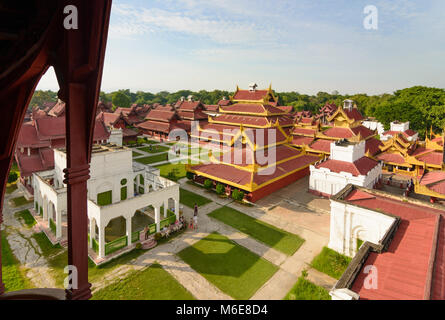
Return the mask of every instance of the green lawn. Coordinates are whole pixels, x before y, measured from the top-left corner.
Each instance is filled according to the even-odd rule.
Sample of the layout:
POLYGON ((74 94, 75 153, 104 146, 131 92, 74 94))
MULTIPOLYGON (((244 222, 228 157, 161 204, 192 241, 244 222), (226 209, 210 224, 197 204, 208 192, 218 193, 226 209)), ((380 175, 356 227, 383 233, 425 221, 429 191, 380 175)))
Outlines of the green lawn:
POLYGON ((112 284, 100 290, 93 296, 92 300, 194 300, 195 298, 172 276, 158 264, 154 264, 142 271, 137 271, 133 272, 122 280, 112 284))
POLYGON ((11 291, 16 291, 31 288, 30 282, 26 277, 24 273, 20 268, 19 262, 14 255, 10 247, 6 237, 5 231, 2 231, 1 237, 2 255, 2 274, 6 292, 11 291))
POLYGON ((210 213, 209 216, 218 220, 239 230, 244 233, 273 248, 288 255, 292 255, 298 250, 305 240, 297 235, 292 234, 259 220, 253 218, 229 207, 222 207, 210 213))
POLYGON ((6 188, 6 194, 10 194, 14 192, 18 188, 16 183, 12 183, 14 184, 8 184, 6 188))
POLYGON ((156 144, 160 144, 159 143, 158 141, 145 139, 145 143, 150 144, 154 144, 152 145, 156 144))
POLYGON ((195 203, 200 207, 213 201, 189 191, 181 188, 180 191, 180 202, 190 208, 194 208, 195 203))
POLYGON ((61 253, 63 249, 62 248, 59 244, 55 245, 52 244, 47 237, 43 232, 39 232, 41 233, 36 233, 32 235, 32 236, 35 240, 41 249, 42 254, 46 257, 48 257, 61 253))
POLYGON ((159 162, 167 161, 168 159, 168 153, 165 153, 154 156, 152 156, 136 159, 134 160, 142 164, 151 164, 159 162))
POLYGON ((24 210, 22 211, 16 212, 15 214, 27 227, 32 228, 36 223, 36 221, 32 215, 29 210, 24 210))
POLYGON ((213 233, 191 246, 186 248, 177 254, 183 260, 204 277, 222 291, 236 299, 241 300, 246 300, 252 297, 255 292, 262 287, 267 280, 271 278, 278 268, 271 263, 232 241, 226 237, 217 233, 213 233))
POLYGON ((142 156, 142 153, 141 153, 134 151, 132 153, 132 157, 135 157, 142 156))
POLYGON ((175 163, 172 163, 163 165, 155 167, 161 170, 160 171, 161 176, 174 181, 177 181, 185 177, 186 177, 186 172, 185 165, 180 163, 176 164, 175 163), (174 170, 176 170, 176 176, 174 177, 168 175, 174 170))
MULTIPOLYGON (((99 266, 96 266, 89 258, 88 267, 89 281, 94 282, 103 278, 106 273, 111 272, 118 267, 123 265, 138 257, 147 251, 140 249, 135 249, 109 262, 99 266)), ((68 255, 67 250, 63 250, 61 253, 48 259, 49 266, 51 267, 53 276, 56 282, 57 287, 63 288, 63 284, 64 280, 67 275, 63 272, 68 262, 68 255)))
POLYGON ((153 154, 157 153, 166 152, 170 150, 170 148, 165 146, 153 146, 152 148, 148 147, 138 148, 138 150, 149 153, 153 154))
POLYGON ((333 250, 326 247, 324 247, 322 251, 319 255, 315 257, 311 264, 313 268, 330 276, 338 280, 342 275, 351 261, 351 258, 345 256, 340 254, 333 250))
POLYGON ((328 291, 322 287, 316 285, 305 278, 305 276, 301 276, 297 282, 294 286, 289 292, 283 300, 331 300, 331 296, 330 296, 328 291))
POLYGON ((13 198, 12 201, 15 207, 19 207, 30 203, 33 201, 28 201, 24 196, 20 196, 22 197, 13 198))

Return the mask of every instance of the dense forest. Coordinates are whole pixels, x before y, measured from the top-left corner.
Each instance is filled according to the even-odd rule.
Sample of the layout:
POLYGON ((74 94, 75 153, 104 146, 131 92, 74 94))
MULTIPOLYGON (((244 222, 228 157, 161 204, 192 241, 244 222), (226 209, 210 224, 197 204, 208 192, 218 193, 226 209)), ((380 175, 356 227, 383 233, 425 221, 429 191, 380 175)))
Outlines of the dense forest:
MULTIPOLYGON (((326 102, 334 102, 339 106, 346 98, 356 101, 358 107, 364 116, 376 118, 388 128, 390 122, 395 120, 404 121, 410 121, 412 129, 418 131, 423 138, 431 126, 436 133, 442 132, 445 126, 445 89, 417 86, 397 91, 392 94, 374 95, 361 94, 349 95, 341 95, 337 92, 330 93, 320 92, 315 95, 308 95, 295 92, 277 92, 281 105, 292 105, 295 110, 310 110, 316 113, 326 102)), ((114 106, 129 107, 133 104, 174 103, 179 100, 182 96, 186 97, 190 95, 206 104, 216 104, 224 96, 228 97, 232 92, 218 90, 193 92, 189 90, 183 90, 173 93, 162 91, 156 94, 139 91, 134 93, 127 89, 109 93, 101 92, 100 99, 105 102, 112 102, 114 106)), ((39 106, 48 101, 56 101, 58 93, 50 91, 36 91, 31 102, 31 106, 39 106)))

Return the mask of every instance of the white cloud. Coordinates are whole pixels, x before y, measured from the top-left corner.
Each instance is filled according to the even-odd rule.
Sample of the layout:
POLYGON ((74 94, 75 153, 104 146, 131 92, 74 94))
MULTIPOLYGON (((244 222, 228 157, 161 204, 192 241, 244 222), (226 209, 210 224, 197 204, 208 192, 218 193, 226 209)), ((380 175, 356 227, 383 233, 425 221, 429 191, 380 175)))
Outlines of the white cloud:
POLYGON ((172 11, 156 8, 142 8, 125 5, 116 5, 114 8, 115 19, 110 28, 110 32, 111 36, 125 36, 142 35, 151 32, 171 32, 186 35, 202 37, 221 44, 262 43, 273 42, 279 32, 269 25, 265 24, 261 25, 251 22, 228 19, 217 18, 213 19, 197 13, 192 13, 189 11, 172 11))

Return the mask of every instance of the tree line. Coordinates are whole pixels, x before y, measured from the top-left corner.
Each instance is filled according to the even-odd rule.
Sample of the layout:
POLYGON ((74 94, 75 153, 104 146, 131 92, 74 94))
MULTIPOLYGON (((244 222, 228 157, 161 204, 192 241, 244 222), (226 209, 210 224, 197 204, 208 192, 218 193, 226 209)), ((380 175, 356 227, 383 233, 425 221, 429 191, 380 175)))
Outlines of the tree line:
MULTIPOLYGON (((295 111, 309 110, 316 114, 320 108, 327 103, 334 103, 340 106, 345 99, 351 99, 355 101, 359 109, 365 117, 374 117, 388 129, 391 121, 410 121, 410 127, 419 132, 422 138, 432 128, 434 132, 441 133, 445 126, 445 90, 443 89, 420 86, 416 86, 396 91, 392 94, 372 95, 363 94, 347 95, 342 95, 335 91, 331 93, 321 92, 314 95, 301 94, 297 92, 276 92, 281 105, 293 106, 295 111)), ((189 90, 183 90, 173 93, 162 91, 156 94, 142 91, 132 92, 128 89, 108 93, 100 92, 100 99, 104 102, 112 102, 114 109, 118 106, 127 108, 134 104, 151 104, 158 103, 163 105, 176 103, 181 97, 194 96, 195 100, 199 100, 205 104, 216 104, 224 96, 229 97, 233 92, 218 90, 210 91, 202 90, 197 92, 189 90)), ((42 106, 44 102, 57 100, 57 93, 50 91, 36 91, 31 102, 31 107, 35 105, 42 106)))

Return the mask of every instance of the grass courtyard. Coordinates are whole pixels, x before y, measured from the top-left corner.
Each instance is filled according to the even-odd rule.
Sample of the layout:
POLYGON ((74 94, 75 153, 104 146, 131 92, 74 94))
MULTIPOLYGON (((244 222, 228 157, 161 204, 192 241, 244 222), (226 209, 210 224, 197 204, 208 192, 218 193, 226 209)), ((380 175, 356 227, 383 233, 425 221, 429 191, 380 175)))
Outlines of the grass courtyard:
POLYGON ((145 147, 139 148, 137 149, 144 152, 153 154, 165 152, 169 151, 170 148, 165 146, 162 146, 154 145, 150 147, 145 147))
POLYGON ((168 153, 163 153, 155 156, 151 156, 137 159, 135 159, 135 161, 145 165, 146 164, 151 164, 166 161, 168 160, 168 153))
POLYGON ((10 201, 12 201, 14 207, 19 207, 30 203, 33 201, 29 201, 23 196, 15 198, 14 198, 10 201))
POLYGON ((306 279, 307 274, 302 273, 304 274, 299 278, 297 282, 294 286, 289 292, 283 300, 331 300, 331 296, 330 296, 328 291, 322 287, 318 286, 306 279))
POLYGON ((193 295, 186 290, 183 286, 158 264, 154 264, 142 271, 135 271, 121 281, 112 284, 100 290, 93 295, 93 300, 194 300, 193 295))
POLYGON ((31 288, 30 282, 29 281, 24 274, 24 271, 21 270, 20 265, 13 253, 7 239, 5 230, 3 230, 1 234, 2 260, 2 274, 3 280, 5 287, 6 292, 12 291, 16 291, 31 288))
POLYGON ((311 264, 313 268, 330 276, 336 279, 340 278, 348 266, 352 259, 346 256, 342 255, 331 249, 324 247, 322 251, 319 255, 314 258, 311 264))
POLYGON ((298 236, 277 228, 271 225, 257 219, 255 219, 236 210, 229 207, 222 207, 210 213, 209 216, 218 220, 250 236, 272 248, 273 248, 287 255, 293 255, 301 246, 305 240, 298 236))
POLYGON ((160 173, 162 177, 175 181, 177 181, 185 177, 186 177, 186 172, 185 165, 183 164, 175 163, 172 163, 163 165, 155 167, 159 169, 160 169, 160 173), (168 175, 173 171, 175 171, 175 177, 168 175))
POLYGON ((17 183, 10 183, 12 184, 7 184, 6 189, 6 194, 10 194, 14 192, 16 189, 17 191, 18 186, 17 188, 17 183))
POLYGON ((31 214, 29 210, 24 210, 20 211, 15 213, 15 214, 21 221, 21 222, 29 228, 32 228, 36 223, 35 219, 34 218, 31 214))
POLYGON ((177 254, 183 260, 204 277, 222 291, 236 299, 241 300, 246 300, 252 297, 255 292, 268 280, 274 275, 278 268, 271 263, 232 241, 226 237, 217 233, 213 233, 191 246, 186 248, 177 254))
POLYGON ((189 191, 181 188, 180 191, 180 202, 190 208, 194 208, 195 203, 200 207, 212 202, 211 200, 189 191))

